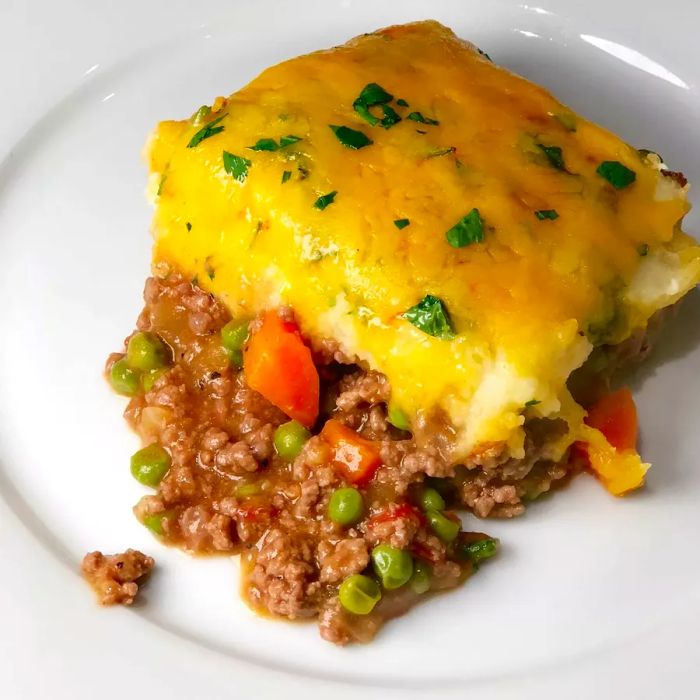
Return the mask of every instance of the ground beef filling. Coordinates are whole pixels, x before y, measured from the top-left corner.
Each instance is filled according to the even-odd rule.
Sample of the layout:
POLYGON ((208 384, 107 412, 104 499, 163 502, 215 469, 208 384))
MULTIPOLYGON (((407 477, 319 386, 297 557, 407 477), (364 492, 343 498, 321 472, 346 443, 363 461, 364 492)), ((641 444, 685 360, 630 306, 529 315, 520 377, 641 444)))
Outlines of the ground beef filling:
POLYGON ((83 575, 94 590, 101 605, 109 606, 118 604, 130 605, 134 602, 139 590, 139 584, 150 572, 154 565, 154 559, 136 550, 130 549, 123 553, 111 555, 105 555, 100 552, 91 552, 84 557, 82 564, 83 575))
MULTIPOLYGON (((414 436, 391 425, 386 415, 391 389, 384 375, 361 368, 329 341, 313 348, 321 382, 321 415, 310 437, 294 460, 281 459, 273 444, 274 431, 289 418, 249 386, 222 344, 220 330, 231 319, 224 307, 202 289, 178 276, 148 279, 145 289, 145 307, 137 322, 137 330, 155 333, 173 352, 166 369, 133 393, 124 416, 146 445, 157 444, 169 454, 169 467, 151 495, 144 496, 134 508, 136 516, 164 541, 196 554, 242 554, 245 574, 242 594, 253 606, 290 619, 318 618, 322 637, 338 644, 371 639, 384 621, 402 613, 430 592, 454 587, 469 577, 478 561, 469 548, 472 542, 486 541, 486 535, 461 532, 456 539, 441 538, 420 502, 420 491, 428 482, 445 500, 444 519, 457 521, 451 509, 465 507, 480 517, 519 515, 527 502, 566 478, 571 468, 540 459, 547 440, 564 428, 558 421, 534 421, 528 428, 528 450, 524 460, 506 460, 498 446, 477 455, 471 464, 455 466, 446 459, 446 431, 440 421, 421 427, 414 436), (319 433, 330 417, 372 442, 382 460, 371 481, 359 488, 365 505, 362 520, 344 527, 328 517, 328 502, 335 490, 348 485, 333 466, 330 447, 319 433), (415 568, 429 571, 429 585, 404 585, 394 590, 382 590, 380 601, 368 615, 348 612, 339 599, 339 584, 356 574, 372 574, 372 551, 381 544, 411 553, 415 568)), ((84 570, 104 601, 125 602, 137 592, 132 581, 114 575, 110 559, 90 554, 84 570)), ((124 356, 123 352, 109 356, 107 374, 124 356)))

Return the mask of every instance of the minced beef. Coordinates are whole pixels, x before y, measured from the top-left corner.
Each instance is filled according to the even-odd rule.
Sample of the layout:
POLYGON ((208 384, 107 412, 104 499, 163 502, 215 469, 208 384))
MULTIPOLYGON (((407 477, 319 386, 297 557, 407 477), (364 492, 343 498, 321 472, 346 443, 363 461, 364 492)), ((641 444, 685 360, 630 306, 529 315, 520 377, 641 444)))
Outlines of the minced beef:
MULTIPOLYGON (((137 329, 157 334, 172 350, 172 362, 147 391, 139 391, 129 402, 124 416, 146 444, 157 443, 167 450, 173 463, 154 494, 143 496, 133 512, 165 542, 198 554, 243 554, 244 595, 252 606, 289 619, 318 618, 322 637, 339 644, 370 640, 384 621, 404 612, 424 595, 407 586, 383 592, 381 601, 369 615, 354 615, 341 607, 337 588, 350 575, 371 572, 371 548, 381 544, 409 551, 416 562, 424 562, 432 572, 430 591, 457 586, 473 572, 470 560, 459 554, 459 539, 449 545, 436 537, 416 501, 417 490, 427 478, 439 484, 450 506, 465 507, 480 517, 518 515, 526 502, 568 475, 568 465, 552 465, 540 459, 544 444, 561 426, 534 424, 528 427, 527 455, 518 465, 505 458, 503 444, 485 445, 467 465, 455 466, 450 460, 450 425, 438 415, 417 425, 415 435, 397 428, 386 417, 392 389, 383 374, 366 370, 344 355, 333 341, 317 343, 313 349, 321 380, 323 410, 310 438, 292 462, 280 458, 273 446, 274 431, 289 418, 246 383, 244 373, 233 366, 220 340, 220 330, 231 317, 222 305, 196 285, 175 276, 148 279, 137 329), (359 487, 366 507, 361 521, 345 528, 331 521, 326 511, 333 491, 348 484, 334 466, 332 449, 319 432, 329 417, 371 442, 382 461, 371 480, 359 487)), ((111 558, 95 554, 86 559, 86 576, 100 588, 102 601, 129 602, 136 593, 136 576, 120 578, 111 558)), ((130 557, 130 573, 143 575, 152 565, 151 559, 134 553, 130 557)), ((107 370, 125 355, 116 352, 108 359, 107 370)), ((285 320, 293 320, 293 310, 284 308, 285 320)))
POLYGON ((87 554, 84 558, 82 564, 82 573, 97 595, 100 605, 109 606, 118 604, 130 605, 134 602, 139 590, 139 584, 150 572, 155 564, 154 559, 136 550, 129 549, 121 554, 107 555, 97 551, 87 554))

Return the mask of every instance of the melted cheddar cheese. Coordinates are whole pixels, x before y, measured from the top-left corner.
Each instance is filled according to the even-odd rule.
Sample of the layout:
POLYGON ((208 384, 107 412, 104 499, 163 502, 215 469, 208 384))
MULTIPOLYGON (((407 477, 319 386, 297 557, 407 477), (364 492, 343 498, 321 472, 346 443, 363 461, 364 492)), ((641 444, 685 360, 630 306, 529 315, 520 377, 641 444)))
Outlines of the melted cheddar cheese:
POLYGON ((585 431, 583 410, 571 399, 565 381, 597 344, 620 342, 645 325, 652 314, 685 294, 700 278, 700 250, 679 228, 689 207, 683 186, 662 174, 659 158, 636 151, 611 133, 573 113, 543 89, 499 67, 439 23, 430 21, 394 27, 359 37, 342 46, 302 56, 270 68, 228 99, 217 98, 210 115, 160 123, 146 146, 156 210, 153 227, 155 264, 179 269, 224 301, 234 315, 248 316, 282 304, 291 306, 307 338, 334 338, 345 353, 388 375, 393 400, 414 422, 436 409, 446 413, 455 428, 454 460, 467 459, 482 443, 506 442, 513 457, 522 456, 526 416, 565 417, 571 430, 551 448, 554 460, 585 431), (434 337, 402 315, 428 295, 439 298, 450 316, 455 337, 434 337), (371 123, 352 106, 366 85, 375 83, 392 98, 369 109, 377 121, 387 104, 401 119, 387 127, 371 123), (454 248, 445 234, 477 208, 482 238, 454 248), (636 174, 633 182, 617 189, 599 171, 600 165, 609 160, 636 174), (343 126, 363 133, 369 143, 356 149, 345 144, 330 126, 343 126), (273 151, 252 149, 262 139, 274 139, 273 151))

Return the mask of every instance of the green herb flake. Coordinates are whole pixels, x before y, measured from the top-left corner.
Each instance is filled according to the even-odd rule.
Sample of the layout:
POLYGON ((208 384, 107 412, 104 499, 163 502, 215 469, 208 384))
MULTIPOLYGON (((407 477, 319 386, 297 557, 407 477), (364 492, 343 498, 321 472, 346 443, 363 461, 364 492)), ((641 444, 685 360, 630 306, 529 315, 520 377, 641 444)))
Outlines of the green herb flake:
POLYGON ((645 257, 648 255, 649 251, 649 245, 647 244, 642 244, 638 246, 637 251, 640 257, 645 257))
POLYGON ((294 135, 288 135, 280 138, 279 143, 274 139, 270 138, 261 138, 252 146, 247 147, 251 150, 260 151, 268 151, 273 152, 302 140, 302 138, 294 135))
POLYGON ((187 148, 193 148, 195 147, 204 140, 213 136, 223 131, 225 127, 221 126, 215 126, 223 119, 225 115, 222 115, 207 124, 194 134, 187 145, 187 148))
POLYGON ((445 340, 449 340, 455 338, 455 333, 450 318, 449 314, 442 300, 432 295, 426 295, 423 299, 414 306, 405 311, 401 316, 407 320, 420 330, 431 336, 445 340))
POLYGON ((615 189, 622 189, 632 184, 636 179, 636 173, 617 161, 603 161, 596 170, 596 173, 602 177, 612 185, 615 189))
POLYGON ((249 146, 248 149, 256 151, 275 151, 279 149, 279 145, 274 139, 270 138, 262 138, 257 141, 253 146, 249 146))
POLYGON ((558 113, 553 115, 554 119, 562 126, 568 131, 572 132, 576 132, 577 128, 576 123, 576 116, 570 113, 563 112, 565 113, 558 113))
POLYGON ((188 232, 190 232, 192 228, 192 224, 190 222, 186 222, 186 228, 188 232))
POLYGON ((477 47, 477 51, 480 55, 488 60, 488 61, 493 62, 492 58, 490 57, 488 53, 477 47))
POLYGON ((377 83, 370 83, 364 87, 357 99, 353 103, 353 107, 356 112, 372 126, 380 125, 386 129, 401 121, 401 116, 388 104, 394 97, 377 83), (381 108, 383 115, 381 119, 370 112, 372 107, 377 107, 381 108))
POLYGON ((423 116, 420 112, 411 112, 407 117, 409 120, 418 122, 429 125, 439 125, 439 121, 434 119, 423 116))
POLYGON ((193 125, 198 126, 211 113, 211 107, 207 105, 202 105, 195 113, 192 118, 193 125))
POLYGON ((539 220, 556 220, 559 216, 558 211, 551 209, 547 210, 541 210, 535 211, 535 217, 539 220))
POLYGON ((466 216, 462 217, 458 223, 446 232, 446 237, 449 244, 455 248, 462 248, 474 243, 478 243, 482 242, 484 237, 483 230, 483 221, 477 208, 473 208, 466 216))
POLYGON ((538 142, 537 147, 541 149, 547 158, 551 166, 564 172, 566 169, 561 148, 557 146, 547 146, 538 142))
POLYGON ((425 158, 432 158, 450 154, 456 152, 456 147, 448 147, 446 148, 442 148, 434 149, 427 154, 425 158))
POLYGON ((390 128, 392 126, 401 121, 400 115, 389 105, 380 105, 383 112, 383 117, 380 121, 381 126, 386 129, 390 128))
POLYGON ((410 106, 408 102, 405 100, 401 98, 398 98, 396 102, 397 105, 403 107, 408 107, 410 106))
POLYGON ((248 174, 248 168, 252 165, 251 161, 245 158, 223 150, 223 162, 225 171, 232 176, 237 182, 242 183, 244 182, 248 174))
POLYGON ((291 179, 292 172, 288 170, 284 170, 282 174, 281 180, 281 184, 284 184, 289 181, 290 177, 291 179))
POLYGON ((404 219, 398 219, 393 222, 397 229, 401 230, 409 225, 410 225, 410 220, 406 218, 402 218, 404 219))
POLYGON ((337 192, 338 191, 333 191, 319 197, 313 204, 314 208, 318 209, 322 211, 334 202, 337 192))
MULTIPOLYGON (((384 109, 385 119, 388 114, 394 113, 396 119, 393 123, 401 119, 392 108, 388 107, 388 103, 393 99, 392 95, 379 85, 375 83, 368 83, 362 90, 360 94, 353 102, 353 107, 356 112, 371 125, 375 126, 380 123, 380 119, 372 114, 368 108, 381 105, 384 109)), ((389 128, 392 124, 385 124, 382 118, 382 126, 389 128)))
POLYGON ((157 196, 161 196, 166 181, 168 176, 168 172, 164 172, 162 175, 156 192, 157 196))
POLYGON ((373 143, 373 142, 367 135, 360 131, 355 130, 345 126, 329 125, 329 126, 340 142, 342 144, 348 148, 355 150, 358 150, 373 143))
POLYGON ((298 142, 302 140, 302 137, 296 136, 292 134, 281 137, 279 143, 280 149, 298 142))
POLYGON ((538 403, 542 403, 539 400, 535 399, 531 399, 524 404, 525 407, 530 407, 540 404, 538 403))

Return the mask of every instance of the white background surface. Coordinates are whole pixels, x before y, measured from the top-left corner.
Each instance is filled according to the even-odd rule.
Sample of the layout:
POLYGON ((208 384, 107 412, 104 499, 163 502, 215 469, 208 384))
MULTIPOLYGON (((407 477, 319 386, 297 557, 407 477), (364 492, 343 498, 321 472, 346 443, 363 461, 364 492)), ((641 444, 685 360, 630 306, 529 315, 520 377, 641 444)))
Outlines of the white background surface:
MULTIPOLYGON (((668 328, 662 347, 635 380, 646 459, 655 462, 646 491, 623 501, 612 499, 587 476, 513 522, 471 523, 502 538, 503 555, 458 592, 435 599, 388 627, 372 645, 339 650, 321 641, 315 628, 256 619, 238 599, 236 565, 225 559, 195 561, 158 545, 130 514, 142 491, 127 470, 136 441, 120 419, 124 401, 110 394, 100 376, 105 357, 133 327, 148 266, 150 213, 144 198, 145 170, 138 156, 147 132, 161 118, 182 118, 217 95, 234 91, 270 63, 305 51, 337 44, 356 34, 401 21, 434 17, 482 47, 493 59, 550 88, 565 102, 641 147, 657 149, 671 166, 700 183, 699 97, 700 57, 694 36, 700 16, 695 4, 542 0, 534 7, 508 0, 484 2, 230 1, 184 2, 4 1, 0 5, 0 159, 0 614, 0 696, 9 700, 56 698, 183 698, 271 697, 300 698, 484 697, 495 698, 683 698, 696 696, 695 666, 700 654, 700 527, 698 449, 700 302, 695 294, 668 328), (135 609, 99 610, 77 572, 81 555, 93 548, 116 552, 131 545, 155 555, 160 568, 135 609)), ((685 228, 698 230, 697 217, 690 215, 685 228)))

